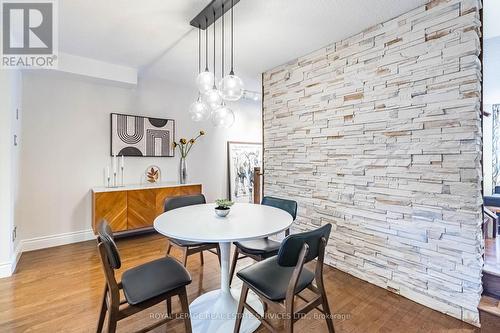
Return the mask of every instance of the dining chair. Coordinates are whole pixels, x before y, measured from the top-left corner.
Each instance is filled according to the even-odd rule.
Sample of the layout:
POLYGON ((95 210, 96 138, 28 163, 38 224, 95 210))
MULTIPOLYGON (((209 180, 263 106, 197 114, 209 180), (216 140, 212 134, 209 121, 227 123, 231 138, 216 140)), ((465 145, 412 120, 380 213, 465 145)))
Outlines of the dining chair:
MULTIPOLYGON (((273 256, 277 254, 280 247, 281 243, 266 237, 259 239, 234 243, 235 247, 230 272, 230 285, 232 281, 238 260, 249 257, 256 261, 260 261, 273 256)), ((262 205, 270 206, 287 211, 292 217, 295 222, 297 214, 297 202, 292 200, 283 199, 269 196, 265 196, 262 200, 262 205)), ((285 229, 285 236, 289 236, 289 229, 285 229)))
POLYGON ((315 308, 324 314, 329 332, 334 333, 334 327, 323 280, 323 269, 325 248, 331 231, 331 223, 312 231, 291 235, 285 238, 280 247, 277 255, 256 263, 239 271, 236 275, 243 281, 243 285, 239 302, 234 330, 235 333, 239 332, 244 309, 246 309, 258 319, 272 332, 279 332, 276 328, 246 302, 248 291, 252 290, 263 301, 265 310, 269 308, 277 313, 282 314, 285 322, 285 332, 293 333, 293 323, 315 308), (314 274, 303 265, 317 258, 314 274), (314 293, 314 298, 309 299, 299 294, 306 288, 314 293), (305 305, 297 308, 294 301, 296 296, 305 301, 305 305))
MULTIPOLYGON (((209 250, 208 251, 217 255, 220 265, 220 249, 218 243, 202 243, 178 239, 168 237, 169 241, 167 251, 168 256, 173 246, 183 251, 183 257, 182 262, 185 267, 186 265, 188 256, 198 253, 200 253, 201 264, 204 265, 203 251, 209 250)), ((178 208, 200 204, 205 204, 206 200, 204 194, 198 194, 196 195, 179 196, 170 198, 165 201, 164 208, 165 212, 178 208)), ((189 224, 189 221, 185 222, 189 224)))
POLYGON ((134 267, 123 272, 121 282, 116 282, 115 271, 121 267, 121 260, 119 252, 114 240, 113 233, 107 222, 102 220, 97 227, 99 253, 106 280, 101 306, 97 329, 98 333, 102 332, 107 313, 108 332, 115 333, 118 321, 165 301, 167 308, 167 315, 161 320, 140 331, 147 331, 164 324, 176 317, 172 315, 171 304, 171 298, 178 295, 181 305, 181 313, 176 316, 183 319, 186 332, 191 332, 191 327, 186 289, 186 285, 191 284, 191 278, 187 270, 175 259, 171 257, 165 257, 134 267), (120 289, 126 299, 120 300, 120 289))

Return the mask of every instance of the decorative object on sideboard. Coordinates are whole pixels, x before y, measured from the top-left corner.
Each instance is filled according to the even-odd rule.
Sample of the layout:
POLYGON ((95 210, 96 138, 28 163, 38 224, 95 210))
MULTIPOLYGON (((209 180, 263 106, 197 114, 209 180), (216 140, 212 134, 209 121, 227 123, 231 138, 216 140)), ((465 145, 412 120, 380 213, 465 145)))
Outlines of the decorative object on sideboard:
POLYGON ((161 179, 161 171, 159 167, 154 165, 150 165, 146 170, 145 174, 146 180, 150 183, 156 183, 160 181, 161 179))
POLYGON ((124 157, 125 156, 121 155, 120 164, 120 171, 118 171, 118 164, 117 157, 118 156, 114 155, 111 158, 111 167, 108 165, 106 168, 106 187, 115 187, 124 186, 124 172, 125 168, 124 161, 124 157), (118 174, 120 174, 120 186, 118 183, 118 174), (111 169, 113 174, 112 180, 111 177, 111 169))
POLYGON ((189 140, 185 139, 186 138, 181 138, 178 143, 174 141, 173 148, 178 148, 181 155, 179 169, 179 181, 182 185, 186 183, 188 178, 187 171, 186 159, 193 146, 199 138, 205 134, 204 130, 200 130, 198 136, 189 140))
POLYGON ((253 188, 255 176, 254 171, 254 167, 262 167, 262 143, 229 142, 227 143, 228 165, 228 173, 229 199, 238 202, 253 202, 253 188))
POLYGON ((175 121, 171 119, 164 119, 149 117, 111 113, 111 155, 155 157, 174 157, 174 150, 172 146, 175 136, 175 121))
POLYGON ((231 201, 226 199, 217 199, 215 203, 216 203, 215 212, 219 217, 225 217, 228 215, 230 211, 230 207, 235 203, 231 201))

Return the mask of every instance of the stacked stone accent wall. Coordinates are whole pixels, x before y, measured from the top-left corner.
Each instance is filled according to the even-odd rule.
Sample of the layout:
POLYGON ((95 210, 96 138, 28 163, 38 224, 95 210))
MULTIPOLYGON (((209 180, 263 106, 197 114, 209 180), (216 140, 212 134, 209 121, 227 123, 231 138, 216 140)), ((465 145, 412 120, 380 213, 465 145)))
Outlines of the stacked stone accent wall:
POLYGON ((264 105, 264 194, 295 199, 299 202, 299 215, 295 225, 296 231, 312 229, 330 222, 333 228, 327 251, 327 263, 341 270, 439 311, 474 324, 479 323, 477 308, 481 293, 482 246, 481 227, 481 134, 480 97, 481 85, 479 0, 436 0, 398 17, 263 73, 264 105))

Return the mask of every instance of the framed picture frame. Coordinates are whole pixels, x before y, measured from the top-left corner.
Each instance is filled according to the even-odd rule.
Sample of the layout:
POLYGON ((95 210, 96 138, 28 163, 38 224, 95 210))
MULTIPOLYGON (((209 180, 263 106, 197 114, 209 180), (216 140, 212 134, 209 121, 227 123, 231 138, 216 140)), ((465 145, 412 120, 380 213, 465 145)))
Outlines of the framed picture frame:
POLYGON ((246 142, 240 142, 228 141, 227 146, 228 172, 228 183, 229 199, 235 202, 253 202, 254 167, 262 167, 262 152, 263 150, 262 143, 246 142))
POLYGON ((110 113, 110 156, 120 156, 161 157, 175 157, 175 150, 172 146, 175 139, 175 121, 172 119, 166 119, 151 117, 114 113, 110 113))

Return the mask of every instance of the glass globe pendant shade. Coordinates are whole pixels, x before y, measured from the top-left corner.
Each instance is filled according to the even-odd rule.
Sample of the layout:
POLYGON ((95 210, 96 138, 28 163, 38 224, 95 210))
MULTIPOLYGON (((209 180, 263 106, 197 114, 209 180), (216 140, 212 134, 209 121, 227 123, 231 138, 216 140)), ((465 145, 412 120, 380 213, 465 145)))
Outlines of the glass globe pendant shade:
POLYGON ((211 89, 214 85, 215 80, 214 75, 212 72, 206 71, 204 71, 199 73, 196 79, 196 85, 200 93, 205 93, 211 89))
POLYGON ((224 104, 221 104, 216 110, 212 112, 212 117, 211 115, 213 125, 218 128, 229 128, 234 124, 235 118, 234 112, 228 107, 224 104))
POLYGON ((200 97, 198 97, 197 101, 194 102, 190 105, 189 109, 189 113, 192 120, 196 122, 204 121, 208 120, 208 119, 210 115, 210 110, 208 105, 202 101, 200 97))
POLYGON ((239 100, 242 96, 244 91, 244 85, 242 80, 237 76, 229 74, 225 76, 220 82, 220 86, 219 86, 222 98, 228 101, 235 101, 239 100))
POLYGON ((203 95, 203 98, 206 104, 213 110, 217 109, 220 106, 222 102, 222 98, 219 91, 214 87, 209 90, 203 95))

